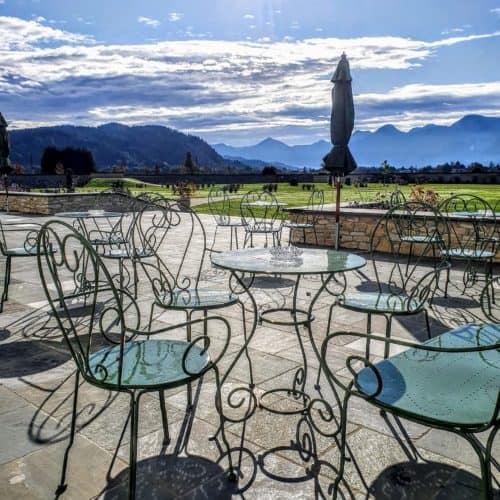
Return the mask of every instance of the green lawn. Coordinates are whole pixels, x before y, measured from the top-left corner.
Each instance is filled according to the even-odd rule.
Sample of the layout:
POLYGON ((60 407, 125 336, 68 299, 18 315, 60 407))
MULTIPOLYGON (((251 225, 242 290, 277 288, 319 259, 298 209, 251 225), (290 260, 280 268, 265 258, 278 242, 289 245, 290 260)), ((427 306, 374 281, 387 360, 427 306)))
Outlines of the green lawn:
MULTIPOLYGON (((413 185, 403 186, 375 184, 369 184, 368 187, 358 188, 351 186, 344 186, 341 191, 341 202, 363 202, 380 201, 390 198, 390 193, 396 189, 400 189, 408 198, 413 185)), ((422 186, 425 190, 433 190, 438 194, 440 199, 444 199, 454 194, 474 194, 483 198, 493 204, 500 198, 500 189, 497 185, 485 184, 426 184, 422 186)), ((302 189, 302 185, 296 186, 291 186, 285 183, 280 183, 276 195, 279 201, 287 203, 289 207, 306 206, 310 193, 302 189)), ((128 178, 121 179, 125 188, 130 189, 135 195, 145 192, 157 192, 169 197, 174 197, 172 189, 163 187, 159 185, 147 183, 128 178)), ((83 191, 93 191, 110 189, 112 185, 117 179, 96 178, 91 180, 85 187, 77 189, 83 191)), ((231 213, 239 216, 239 200, 244 193, 250 190, 262 190, 262 184, 244 184, 238 194, 231 195, 234 201, 231 205, 231 213)), ((325 191, 325 204, 334 203, 334 189, 324 183, 316 183, 314 186, 325 191)), ((193 194, 193 198, 200 199, 207 199, 209 189, 205 188, 197 191, 193 194)), ((208 204, 195 205, 195 210, 200 213, 209 213, 208 204)))

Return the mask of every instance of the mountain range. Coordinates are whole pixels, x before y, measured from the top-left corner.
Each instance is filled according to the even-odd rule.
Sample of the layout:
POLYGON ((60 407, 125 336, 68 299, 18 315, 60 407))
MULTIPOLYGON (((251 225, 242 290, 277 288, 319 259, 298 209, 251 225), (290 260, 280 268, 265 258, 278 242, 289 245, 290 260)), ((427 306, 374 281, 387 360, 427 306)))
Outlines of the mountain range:
MULTIPOLYGON (((124 164, 128 166, 177 166, 182 164, 188 150, 199 165, 213 169, 230 167, 234 170, 261 169, 265 166, 271 164, 283 169, 319 168, 323 158, 331 148, 331 143, 320 140, 312 144, 291 146, 270 137, 252 146, 236 147, 223 144, 210 145, 200 138, 161 126, 128 126, 116 123, 109 123, 96 127, 88 127, 67 125, 16 130, 10 131, 11 161, 26 166, 32 163, 37 166, 45 148, 51 146, 61 149, 68 147, 86 148, 92 151, 98 169, 105 169, 117 164, 124 164)), ((359 166, 378 166, 385 160, 395 167, 418 167, 456 161, 467 164, 476 161, 484 164, 500 162, 500 119, 469 114, 450 126, 429 125, 404 132, 391 125, 386 125, 373 132, 355 131, 350 142, 350 148, 359 166)))
MULTIPOLYGON (((404 132, 391 125, 386 125, 373 132, 363 131, 356 131, 350 139, 350 148, 359 166, 378 166, 385 160, 395 167, 420 167, 454 161, 459 161, 466 164, 473 162, 487 163, 500 161, 500 118, 488 117, 477 115, 467 115, 450 126, 427 125, 404 132)), ((319 168, 323 157, 328 153, 332 146, 329 142, 319 141, 312 144, 291 146, 272 138, 268 138, 252 146, 236 147, 215 143, 214 148, 218 153, 227 158, 238 158, 242 160, 255 159, 271 163, 278 161, 293 167, 302 167, 319 168)))
POLYGON ((188 150, 196 162, 203 166, 218 168, 233 162, 226 160, 207 143, 198 137, 184 134, 176 130, 161 126, 128 126, 116 123, 110 123, 97 127, 88 127, 67 125, 27 129, 13 130, 9 132, 11 148, 10 158, 13 163, 19 163, 26 166, 32 162, 38 166, 45 147, 51 146, 61 149, 68 147, 83 148, 91 151, 98 168, 105 168, 117 164, 154 166, 152 165, 175 166, 182 165, 188 150))

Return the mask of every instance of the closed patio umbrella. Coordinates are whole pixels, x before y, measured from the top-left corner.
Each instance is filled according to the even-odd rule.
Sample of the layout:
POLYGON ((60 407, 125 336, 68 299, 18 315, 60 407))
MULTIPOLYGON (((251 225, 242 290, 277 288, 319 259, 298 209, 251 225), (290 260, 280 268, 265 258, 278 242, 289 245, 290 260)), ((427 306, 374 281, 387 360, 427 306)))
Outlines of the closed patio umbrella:
POLYGON ((329 153, 323 158, 324 166, 335 178, 336 182, 336 213, 335 217, 336 225, 336 248, 338 248, 339 238, 340 196, 340 177, 349 173, 356 169, 357 165, 349 149, 348 145, 354 126, 354 107, 351 83, 352 80, 348 61, 345 53, 343 53, 331 81, 335 84, 332 90, 332 109, 330 129, 331 136, 331 140, 333 147, 329 153))

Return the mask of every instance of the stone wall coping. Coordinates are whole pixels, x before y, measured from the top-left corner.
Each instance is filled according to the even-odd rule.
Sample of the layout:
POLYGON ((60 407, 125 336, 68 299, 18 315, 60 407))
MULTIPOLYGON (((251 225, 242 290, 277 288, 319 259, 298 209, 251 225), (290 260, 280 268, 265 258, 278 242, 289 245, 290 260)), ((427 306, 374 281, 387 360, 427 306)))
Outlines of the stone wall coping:
MULTIPOLYGON (((340 215, 352 215, 374 217, 379 217, 383 215, 387 212, 387 209, 366 208, 344 207, 340 206, 340 215)), ((284 211, 296 214, 307 214, 332 216, 335 215, 335 207, 327 206, 322 210, 308 209, 310 208, 303 206, 305 207, 295 207, 285 208, 284 211)), ((448 214, 443 214, 446 219, 461 221, 471 221, 471 218, 467 216, 452 215, 448 214)), ((487 216, 481 219, 493 222, 494 220, 494 216, 487 216)), ((426 212, 422 212, 421 215, 424 216, 426 212)))
MULTIPOLYGON (((61 197, 73 197, 77 196, 79 197, 94 196, 100 194, 100 191, 94 192, 85 192, 63 193, 49 193, 37 192, 15 191, 9 191, 9 197, 39 197, 43 198, 44 197, 48 198, 61 197)), ((0 195, 6 195, 5 191, 0 191, 0 195)))

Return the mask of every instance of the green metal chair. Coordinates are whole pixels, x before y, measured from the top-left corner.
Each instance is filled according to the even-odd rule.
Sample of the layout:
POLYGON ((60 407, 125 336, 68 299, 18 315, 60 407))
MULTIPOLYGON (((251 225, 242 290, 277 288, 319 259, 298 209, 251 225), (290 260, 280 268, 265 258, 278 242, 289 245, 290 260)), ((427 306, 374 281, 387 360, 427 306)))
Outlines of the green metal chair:
MULTIPOLYGON (((353 377, 348 383, 338 377, 338 368, 330 365, 329 345, 334 350, 341 336, 352 338, 369 338, 366 334, 343 332, 330 333, 323 342, 321 350, 321 365, 332 388, 344 394, 340 407, 340 426, 328 436, 340 438, 340 461, 337 476, 332 487, 334 499, 337 495, 339 486, 343 478, 346 456, 346 434, 349 399, 355 395, 382 410, 422 425, 455 433, 468 441, 479 458, 481 473, 481 500, 493 499, 491 464, 493 444, 500 425, 500 328, 498 308, 494 317, 492 313, 491 288, 498 290, 498 278, 495 284, 489 282, 482 295, 482 305, 487 317, 496 322, 487 324, 468 324, 454 329, 419 345, 374 335, 370 339, 388 345, 403 346, 409 349, 373 365, 368 358, 354 355, 346 358, 346 365, 353 377), (485 448, 480 444, 475 435, 481 432, 489 432, 485 448)), ((331 420, 334 414, 333 407, 323 400, 314 400, 310 405, 324 408, 322 412, 311 412, 312 417, 331 420)), ((313 424, 317 431, 321 429, 320 420, 313 424)))
POLYGON ((314 235, 316 245, 320 244, 319 243, 317 232, 317 228, 319 217, 318 212, 323 210, 324 204, 324 190, 313 189, 308 200, 307 209, 305 216, 305 220, 301 222, 283 221, 283 228, 289 229, 289 239, 288 244, 290 245, 292 237, 292 231, 302 231, 302 243, 306 242, 306 230, 312 230, 314 235))
MULTIPOLYGON (((207 258, 208 249, 205 229, 199 216, 192 210, 181 205, 177 201, 158 196, 143 208, 137 216, 133 233, 135 239, 133 247, 148 249, 155 253, 153 259, 140 259, 140 267, 148 279, 154 295, 149 318, 149 327, 151 327, 155 310, 172 311, 181 311, 185 313, 187 321, 191 321, 195 313, 207 317, 209 311, 234 306, 240 306, 242 315, 243 333, 246 341, 247 335, 244 305, 239 300, 237 295, 225 288, 217 288, 203 283, 202 276, 207 258)), ((250 385, 253 386, 253 374, 248 351, 244 351, 248 360, 250 373, 250 385)), ((187 327, 187 340, 191 342, 191 327, 187 327)), ((188 388, 188 405, 191 406, 191 392, 188 388)))
POLYGON ((241 219, 244 225, 245 232, 244 245, 245 248, 249 243, 252 248, 254 244, 254 235, 261 234, 265 236, 265 246, 268 247, 268 237, 272 237, 272 246, 280 246, 281 233, 283 220, 281 207, 275 195, 268 191, 253 190, 246 193, 241 199, 240 208, 241 219))
MULTIPOLYGON (((477 282, 479 270, 483 269, 485 282, 489 280, 492 276, 493 262, 496 252, 498 242, 495 236, 496 230, 496 215, 491 205, 483 199, 474 195, 455 195, 443 201, 439 208, 443 215, 450 215, 461 216, 470 228, 467 232, 462 230, 463 224, 449 222, 449 246, 442 250, 442 255, 450 264, 457 260, 465 262, 465 268, 463 276, 464 292, 467 287, 477 282)), ((446 298, 448 292, 448 286, 450 279, 450 268, 447 269, 444 294, 446 298)))
MULTIPOLYGON (((426 305, 433 292, 440 272, 447 267, 442 261, 431 270, 425 265, 425 261, 431 257, 434 241, 441 240, 442 220, 439 213, 427 205, 420 203, 407 203, 390 208, 378 221, 371 235, 370 244, 371 262, 375 277, 374 290, 344 293, 340 295, 330 309, 327 331, 330 330, 333 307, 338 307, 367 314, 367 330, 368 338, 365 355, 369 358, 371 325, 372 315, 380 315, 386 319, 386 338, 391 336, 392 321, 394 317, 421 314, 425 316, 428 338, 432 337, 426 305), (411 251, 411 244, 406 240, 407 235, 417 236, 416 225, 418 224, 418 236, 422 238, 421 251, 412 261, 403 262, 404 250, 411 251), (381 271, 380 249, 391 255, 385 271, 381 271), (423 217, 422 221, 417 222, 420 217, 423 217)), ((387 343, 385 357, 389 355, 387 343)))
MULTIPOLYGON (((138 423, 140 398, 147 392, 158 392, 164 430, 164 441, 169 442, 168 425, 164 391, 188 384, 199 379, 210 370, 215 372, 216 392, 215 404, 221 419, 220 429, 224 445, 229 449, 224 433, 220 387, 220 380, 217 364, 227 350, 231 333, 229 323, 223 318, 214 316, 153 330, 141 326, 140 309, 133 296, 125 290, 118 290, 109 272, 94 247, 70 226, 60 221, 52 221, 45 224, 39 232, 37 243, 38 266, 43 287, 51 308, 77 367, 75 381, 70 437, 64 457, 61 478, 56 494, 60 494, 67 489, 66 476, 69 453, 74 440, 76 427, 79 380, 81 376, 88 383, 106 390, 127 393, 130 398, 130 414, 131 420, 129 498, 134 498, 136 485, 138 423), (205 333, 196 337, 190 342, 165 339, 166 334, 175 329, 195 325, 204 321, 205 333), (71 316, 70 304, 81 299, 89 311, 83 322, 71 316), (76 293, 69 295, 63 289, 65 281, 79 275, 79 281, 85 281, 87 286, 76 293), (217 353, 213 353, 208 330, 217 329, 218 346, 217 353)), ((229 465, 232 472, 231 456, 229 465)))
POLYGON ((210 251, 213 252, 215 247, 216 239, 219 228, 229 228, 230 232, 230 242, 229 249, 232 250, 234 246, 237 250, 239 246, 238 237, 238 228, 241 228, 245 225, 239 219, 232 216, 231 213, 231 199, 228 193, 228 186, 221 187, 219 186, 215 186, 210 189, 208 196, 208 206, 216 224, 212 243, 210 251))
POLYGON ((37 257, 38 251, 36 244, 37 233, 40 226, 39 224, 18 222, 4 223, 0 222, 0 252, 5 261, 4 272, 4 280, 2 294, 0 300, 0 313, 3 312, 3 308, 4 302, 8 300, 8 292, 11 279, 12 263, 12 259, 31 258, 37 257))

